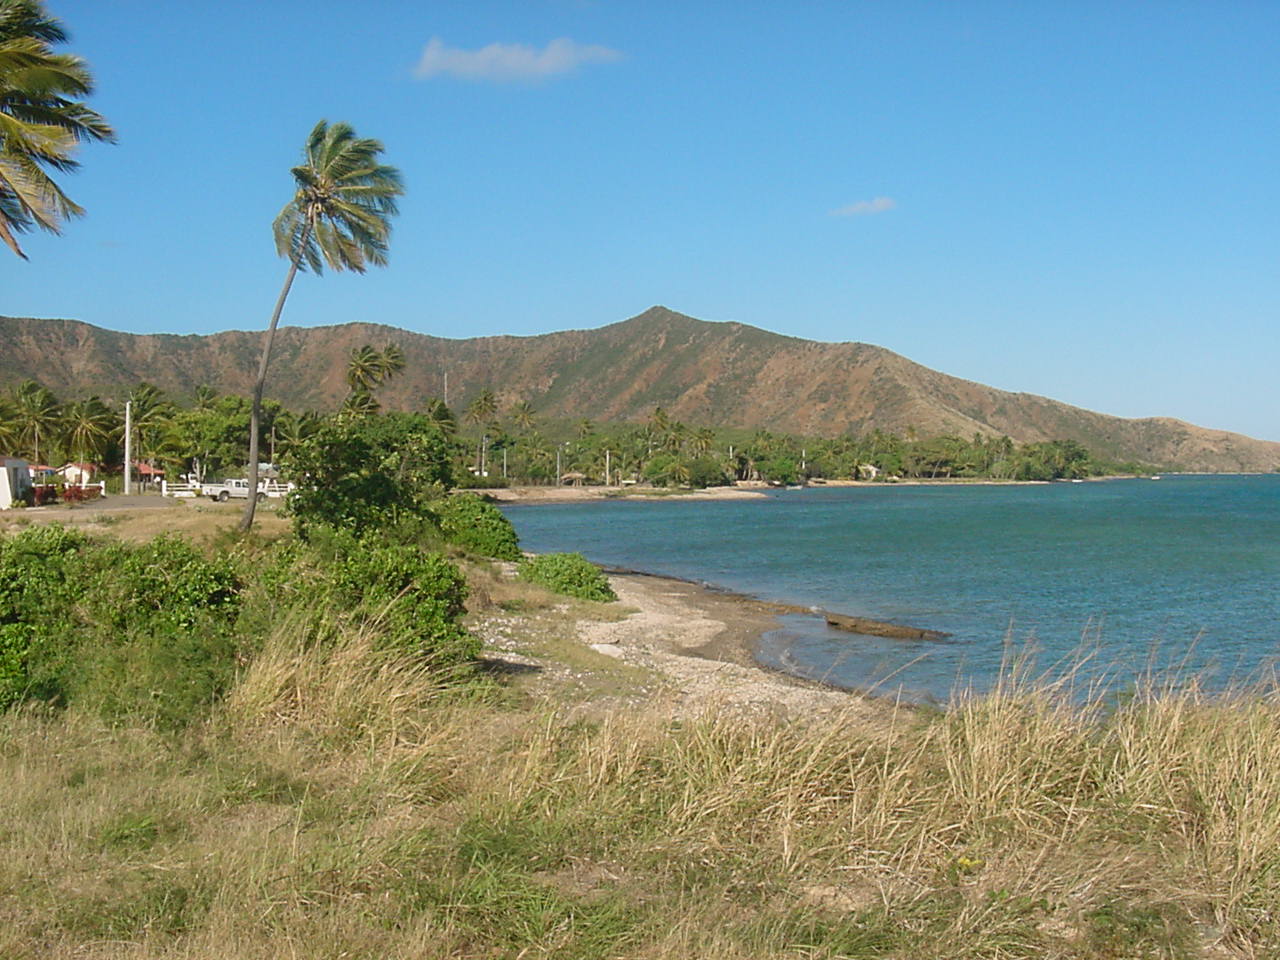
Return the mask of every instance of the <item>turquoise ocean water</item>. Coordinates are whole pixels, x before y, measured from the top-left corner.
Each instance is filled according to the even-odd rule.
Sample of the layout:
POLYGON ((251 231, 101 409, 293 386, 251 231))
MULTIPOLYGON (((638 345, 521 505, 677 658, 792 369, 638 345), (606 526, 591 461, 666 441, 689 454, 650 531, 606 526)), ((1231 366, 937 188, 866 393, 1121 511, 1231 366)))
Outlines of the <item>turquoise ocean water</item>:
POLYGON ((612 501, 505 507, 526 549, 541 552, 575 550, 600 563, 684 578, 764 598, 946 631, 953 636, 940 642, 888 640, 833 631, 816 617, 786 616, 755 653, 763 663, 846 687, 943 701, 959 686, 987 687, 1007 657, 1033 647, 1040 670, 1093 651, 1082 675, 1104 673, 1111 687, 1122 688, 1140 674, 1171 669, 1218 684, 1270 669, 1280 650, 1280 476, 1199 476, 1022 486, 871 487, 782 491, 751 501, 612 501))

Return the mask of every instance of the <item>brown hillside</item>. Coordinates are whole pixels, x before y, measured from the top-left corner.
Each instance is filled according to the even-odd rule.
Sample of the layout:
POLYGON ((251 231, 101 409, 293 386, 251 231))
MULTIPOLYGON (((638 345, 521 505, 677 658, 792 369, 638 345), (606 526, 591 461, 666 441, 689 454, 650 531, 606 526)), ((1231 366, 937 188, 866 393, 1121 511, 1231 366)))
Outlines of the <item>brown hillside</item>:
MULTIPOLYGON (((438 338, 380 325, 359 323, 317 328, 280 329, 267 393, 293 408, 335 409, 345 392, 344 373, 349 351, 364 344, 399 343, 408 359, 404 374, 379 393, 386 407, 408 409, 442 393, 447 370, 450 402, 458 409, 485 387, 493 389, 504 403, 527 399, 544 417, 642 421, 659 404, 684 422, 828 435, 879 428, 901 432, 1007 435, 1021 442, 1074 438, 1101 455, 1190 470, 1219 471, 1270 471, 1280 465, 1280 445, 1164 418, 1130 420, 1103 415, 1030 394, 1010 393, 933 371, 882 348, 862 343, 821 343, 783 336, 737 323, 711 323, 655 306, 639 316, 594 330, 569 331, 530 337, 438 338)), ((127 335, 71 320, 0 318, 0 387, 31 376, 63 395, 120 396, 128 386, 145 379, 179 396, 206 382, 219 391, 249 393, 262 333, 232 331, 205 336, 127 335)))

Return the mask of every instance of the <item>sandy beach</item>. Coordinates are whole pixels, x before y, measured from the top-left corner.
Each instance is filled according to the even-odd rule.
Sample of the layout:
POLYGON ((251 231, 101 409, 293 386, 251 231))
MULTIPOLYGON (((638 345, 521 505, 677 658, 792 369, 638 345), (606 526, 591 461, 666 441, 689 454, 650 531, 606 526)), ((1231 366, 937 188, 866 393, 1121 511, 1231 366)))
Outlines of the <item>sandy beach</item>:
POLYGON ((762 634, 778 627, 777 611, 771 604, 738 595, 718 593, 696 584, 641 574, 614 574, 609 578, 621 603, 639 611, 615 623, 587 622, 580 626, 580 640, 598 651, 659 672, 674 682, 678 701, 700 710, 710 700, 720 699, 739 708, 780 709, 795 716, 825 709, 864 709, 869 716, 879 710, 868 698, 767 669, 756 663, 751 650, 762 634))
MULTIPOLYGON (((713 487, 702 489, 678 489, 632 486, 517 486, 478 491, 502 503, 567 503, 607 499, 652 500, 746 500, 763 498, 779 488, 762 483, 744 483, 740 485, 713 487)), ((968 486, 975 487, 998 486, 1040 486, 1063 481, 1011 480, 984 478, 938 478, 934 479, 906 479, 874 482, 861 480, 835 479, 816 480, 806 485, 806 489, 860 488, 870 490, 883 490, 907 486, 968 486)), ((1128 478, 1112 476, 1086 477, 1084 483, 1128 478)))
POLYGON ((671 490, 663 488, 624 486, 518 486, 477 491, 503 503, 569 503, 593 500, 616 499, 646 500, 650 499, 697 500, 743 500, 764 498, 767 487, 714 487, 696 490, 671 490))
MULTIPOLYGON (((573 640, 587 649, 655 675, 664 701, 674 716, 701 714, 713 703, 719 708, 749 712, 766 711, 796 718, 830 710, 866 715, 867 719, 884 716, 884 702, 775 671, 756 662, 752 652, 760 637, 779 626, 778 614, 794 610, 739 594, 717 591, 695 583, 635 572, 610 572, 609 579, 624 615, 618 619, 579 618, 572 620, 573 640)), ((482 623, 476 625, 476 632, 486 643, 485 657, 530 667, 554 668, 523 657, 513 657, 500 636, 482 623)))

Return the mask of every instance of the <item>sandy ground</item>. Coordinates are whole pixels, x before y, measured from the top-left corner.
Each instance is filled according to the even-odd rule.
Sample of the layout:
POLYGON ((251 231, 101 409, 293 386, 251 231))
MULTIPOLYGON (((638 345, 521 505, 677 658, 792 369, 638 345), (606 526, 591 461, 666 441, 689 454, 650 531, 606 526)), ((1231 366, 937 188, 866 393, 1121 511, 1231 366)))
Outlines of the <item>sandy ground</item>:
POLYGON ((522 503, 563 503, 605 499, 632 499, 731 500, 758 499, 766 496, 762 488, 744 487, 721 487, 673 492, 658 488, 587 486, 578 487, 566 486, 531 486, 502 488, 480 491, 501 502, 522 503))
POLYGON ((743 710, 765 710, 797 716, 828 710, 863 712, 869 719, 883 717, 885 704, 862 696, 794 678, 758 666, 751 655, 752 645, 762 634, 779 626, 775 613, 765 604, 731 594, 720 594, 695 584, 640 574, 616 574, 609 577, 621 604, 638 611, 617 622, 580 621, 579 640, 597 651, 664 675, 674 691, 674 706, 677 712, 699 713, 712 703, 743 710))

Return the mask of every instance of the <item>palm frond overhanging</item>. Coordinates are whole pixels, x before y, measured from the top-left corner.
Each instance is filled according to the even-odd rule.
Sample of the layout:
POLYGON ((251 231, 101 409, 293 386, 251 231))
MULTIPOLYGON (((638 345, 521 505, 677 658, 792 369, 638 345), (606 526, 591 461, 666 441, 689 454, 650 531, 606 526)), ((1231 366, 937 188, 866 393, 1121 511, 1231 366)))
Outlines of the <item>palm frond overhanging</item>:
POLYGON ((19 256, 27 259, 16 237, 37 228, 58 234, 65 219, 83 214, 83 210, 64 193, 47 171, 70 172, 78 167, 73 151, 81 141, 114 141, 114 132, 106 120, 78 99, 92 93, 92 80, 85 62, 75 55, 54 53, 53 46, 68 40, 60 22, 48 16, 39 0, 0 0, 0 240, 19 256))

